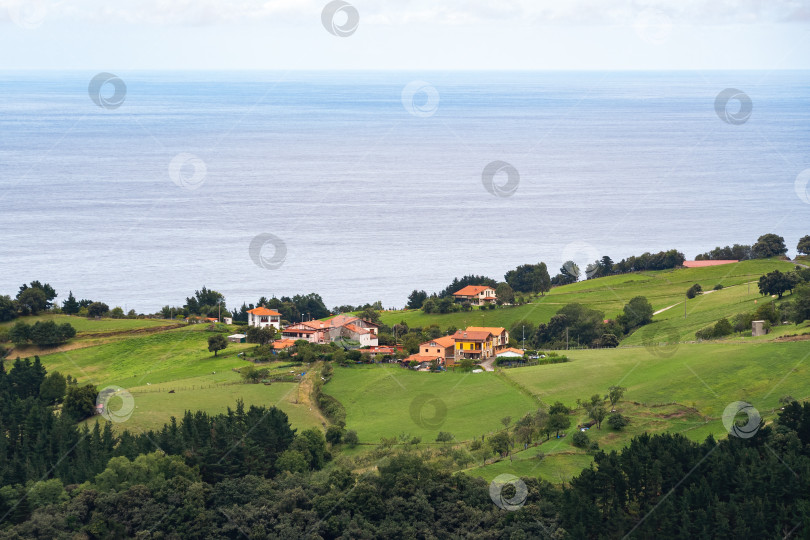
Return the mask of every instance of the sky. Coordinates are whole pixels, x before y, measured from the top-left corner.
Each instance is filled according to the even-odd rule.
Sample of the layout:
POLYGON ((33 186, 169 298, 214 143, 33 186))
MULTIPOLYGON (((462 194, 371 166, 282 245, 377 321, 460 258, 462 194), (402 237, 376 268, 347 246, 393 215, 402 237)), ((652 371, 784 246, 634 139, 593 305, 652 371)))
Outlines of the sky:
POLYGON ((363 70, 386 69, 417 70, 562 70, 810 69, 810 0, 456 0, 441 2, 426 0, 325 1, 295 0, 0 0, 0 70, 141 70, 291 70, 363 70))

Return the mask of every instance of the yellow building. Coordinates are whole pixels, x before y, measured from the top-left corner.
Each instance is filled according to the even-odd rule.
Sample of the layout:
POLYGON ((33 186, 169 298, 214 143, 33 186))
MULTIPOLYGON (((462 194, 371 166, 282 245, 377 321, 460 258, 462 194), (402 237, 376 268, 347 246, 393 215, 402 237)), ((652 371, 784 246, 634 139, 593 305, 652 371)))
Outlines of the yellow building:
POLYGON ((507 347, 509 342, 509 333, 504 327, 469 327, 465 330, 468 332, 490 332, 493 337, 493 346, 495 353, 507 347))
POLYGON ((491 331, 473 331, 469 330, 459 330, 453 336, 455 343, 455 353, 456 361, 468 358, 477 361, 493 356, 494 352, 494 337, 491 331))

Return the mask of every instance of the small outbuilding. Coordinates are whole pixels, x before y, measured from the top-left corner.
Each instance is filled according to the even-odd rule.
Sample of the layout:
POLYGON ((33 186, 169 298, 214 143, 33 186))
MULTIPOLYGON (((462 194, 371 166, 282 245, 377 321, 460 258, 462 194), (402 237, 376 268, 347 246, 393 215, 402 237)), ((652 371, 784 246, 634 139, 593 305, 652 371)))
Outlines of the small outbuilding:
POLYGON ((765 320, 757 320, 752 322, 752 336, 756 337, 757 336, 761 336, 766 335, 767 331, 765 328, 765 320))
POLYGON ((227 336, 228 341, 234 343, 246 343, 246 335, 244 334, 235 334, 227 336))

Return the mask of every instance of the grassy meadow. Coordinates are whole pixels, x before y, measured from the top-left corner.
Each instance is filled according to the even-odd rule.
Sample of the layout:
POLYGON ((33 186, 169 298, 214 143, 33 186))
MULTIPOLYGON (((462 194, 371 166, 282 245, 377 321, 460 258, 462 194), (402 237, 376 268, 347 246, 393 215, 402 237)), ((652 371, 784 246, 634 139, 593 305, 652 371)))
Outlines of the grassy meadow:
MULTIPOLYGON (((751 285, 750 295, 746 283, 758 280, 761 275, 776 269, 784 271, 791 270, 794 264, 779 260, 753 260, 732 264, 702 268, 668 270, 618 275, 583 281, 553 289, 544 296, 533 298, 530 304, 487 310, 474 309, 470 312, 458 312, 446 314, 426 314, 419 310, 387 311, 382 314, 382 321, 389 326, 404 321, 411 327, 424 327, 435 323, 442 329, 452 326, 463 328, 467 326, 491 326, 508 328, 520 322, 525 322, 527 328, 549 320, 557 311, 567 304, 577 302, 604 311, 606 318, 615 318, 629 300, 638 295, 646 296, 656 312, 685 300, 685 292, 693 283, 700 283, 704 291, 710 291, 719 283, 725 288, 688 301, 687 315, 711 311, 706 320, 715 315, 730 316, 742 311, 754 309, 753 300, 763 301, 755 284, 751 285), (719 295, 715 302, 708 302, 715 294, 719 295)), ((703 320, 693 319, 696 324, 684 327, 684 337, 705 326, 703 320)), ((660 314, 674 323, 679 309, 674 307, 660 314)), ((679 312, 683 318, 683 305, 679 312)))
MULTIPOLYGON (((439 431, 452 433, 456 445, 503 430, 502 418, 511 417, 512 424, 523 415, 559 400, 573 408, 577 399, 605 393, 612 384, 628 388, 617 409, 632 420, 622 433, 605 426, 587 432, 605 450, 619 449, 640 433, 679 432, 694 440, 726 436, 720 417, 728 404, 738 400, 751 402, 768 422, 774 418, 782 395, 810 400, 810 341, 779 340, 781 336, 810 333, 810 323, 775 327, 769 335, 755 338, 736 335, 717 341, 695 343, 694 332, 723 318, 754 310, 769 299, 758 294, 757 279, 773 269, 790 270, 793 263, 775 260, 758 260, 714 267, 619 275, 560 287, 526 305, 489 310, 426 315, 420 311, 383 312, 382 319, 388 325, 405 320, 410 327, 437 324, 442 328, 478 325, 510 327, 523 320, 529 329, 547 320, 563 306, 575 301, 604 311, 607 317, 615 317, 633 296, 645 295, 658 313, 650 324, 624 339, 618 349, 579 349, 566 351, 571 362, 476 373, 449 372, 439 373, 417 372, 386 364, 337 367, 323 391, 338 400, 346 411, 346 427, 357 432, 361 446, 340 451, 351 457, 373 450, 382 438, 421 437, 421 445, 439 446, 435 441, 439 431), (693 283, 700 283, 707 293, 686 301, 684 293, 693 283)), ((208 324, 177 327, 174 321, 139 319, 90 319, 57 315, 23 318, 29 324, 41 319, 72 323, 79 335, 64 347, 41 350, 34 346, 18 348, 11 356, 39 355, 48 371, 56 370, 102 389, 113 384, 128 390, 134 398, 132 414, 114 429, 151 430, 191 409, 217 413, 233 408, 239 398, 249 405, 277 406, 288 414, 293 428, 325 427, 318 409, 311 410, 312 396, 300 395, 305 386, 297 383, 243 384, 237 369, 250 365, 237 355, 254 345, 229 343, 216 357, 207 350, 208 324)), ((540 477, 556 482, 567 481, 592 461, 592 456, 570 444, 576 425, 585 421, 582 408, 571 411, 572 426, 563 439, 552 438, 492 464, 471 463, 465 472, 491 479, 503 472, 540 477)), ((267 366, 275 374, 309 369, 275 361, 267 366)))

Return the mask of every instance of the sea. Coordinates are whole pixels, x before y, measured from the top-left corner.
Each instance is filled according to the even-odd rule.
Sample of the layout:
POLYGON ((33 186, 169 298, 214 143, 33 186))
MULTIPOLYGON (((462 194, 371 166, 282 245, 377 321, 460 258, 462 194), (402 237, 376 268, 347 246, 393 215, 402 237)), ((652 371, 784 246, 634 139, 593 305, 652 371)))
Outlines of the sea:
POLYGON ((22 283, 39 280, 53 284, 62 300, 68 293, 149 314, 164 305, 180 305, 202 285, 223 292, 230 308, 265 297, 320 293, 328 307, 381 301, 385 308, 403 307, 411 290, 440 291, 456 277, 474 273, 502 280, 507 270, 525 263, 546 262, 552 275, 570 258, 582 266, 606 254, 614 259, 675 248, 689 259, 716 246, 736 243, 751 244, 763 233, 780 233, 794 256, 797 239, 810 233, 810 71, 558 72, 446 71, 132 72, 0 72, 0 293, 14 296, 22 283))

